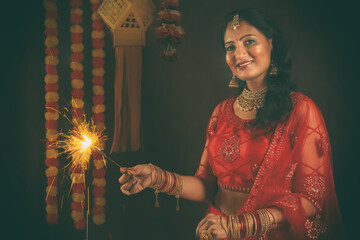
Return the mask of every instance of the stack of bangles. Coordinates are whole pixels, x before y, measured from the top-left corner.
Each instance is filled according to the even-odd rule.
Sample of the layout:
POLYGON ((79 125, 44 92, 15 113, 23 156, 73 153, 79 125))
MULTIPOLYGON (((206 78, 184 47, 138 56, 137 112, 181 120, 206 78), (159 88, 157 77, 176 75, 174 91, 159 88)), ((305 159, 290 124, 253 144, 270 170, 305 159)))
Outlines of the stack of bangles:
POLYGON ((171 172, 163 170, 160 168, 151 164, 149 164, 150 167, 154 177, 150 186, 150 187, 155 190, 155 207, 159 207, 158 193, 161 192, 166 193, 170 195, 174 195, 177 199, 177 203, 176 210, 179 211, 179 199, 180 195, 179 194, 182 189, 183 185, 183 181, 182 179, 178 174, 171 172))
POLYGON ((248 212, 237 216, 231 214, 228 218, 227 228, 226 235, 227 233, 227 238, 232 239, 237 239, 253 237, 257 236, 259 240, 260 239, 264 239, 264 235, 273 229, 277 228, 277 224, 274 215, 269 210, 265 209, 261 209, 252 213, 248 212))

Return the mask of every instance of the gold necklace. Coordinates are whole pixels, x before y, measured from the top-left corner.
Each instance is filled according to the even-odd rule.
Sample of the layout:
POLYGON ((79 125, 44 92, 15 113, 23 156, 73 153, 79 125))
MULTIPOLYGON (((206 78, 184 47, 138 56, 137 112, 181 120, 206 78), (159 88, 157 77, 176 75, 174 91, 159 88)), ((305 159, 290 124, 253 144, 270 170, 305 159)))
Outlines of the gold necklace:
POLYGON ((267 90, 266 86, 265 88, 258 91, 251 91, 247 89, 245 87, 242 92, 237 98, 237 102, 236 100, 237 105, 242 111, 247 112, 253 110, 259 109, 260 108, 264 105, 265 97, 267 90))

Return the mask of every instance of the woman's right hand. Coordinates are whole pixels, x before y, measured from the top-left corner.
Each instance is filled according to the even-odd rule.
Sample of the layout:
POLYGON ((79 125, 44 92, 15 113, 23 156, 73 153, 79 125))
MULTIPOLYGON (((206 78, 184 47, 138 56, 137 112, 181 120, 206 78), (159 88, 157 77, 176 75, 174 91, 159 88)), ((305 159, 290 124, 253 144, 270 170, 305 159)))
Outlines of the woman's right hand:
POLYGON ((143 164, 141 165, 137 165, 133 167, 129 168, 122 168, 121 167, 120 172, 124 174, 119 178, 119 182, 121 185, 120 189, 124 194, 128 195, 135 194, 150 186, 152 181, 152 168, 147 164, 143 164))

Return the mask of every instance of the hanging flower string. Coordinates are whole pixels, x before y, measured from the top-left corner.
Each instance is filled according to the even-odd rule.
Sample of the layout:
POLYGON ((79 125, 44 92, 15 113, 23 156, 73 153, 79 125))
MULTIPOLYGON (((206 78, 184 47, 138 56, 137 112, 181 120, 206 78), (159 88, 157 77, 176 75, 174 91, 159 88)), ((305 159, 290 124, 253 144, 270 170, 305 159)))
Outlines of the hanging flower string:
POLYGON ((156 28, 156 37, 161 43, 165 44, 165 48, 161 54, 164 59, 169 61, 176 60, 178 53, 177 49, 180 41, 184 36, 186 34, 180 25, 181 23, 181 13, 177 9, 179 6, 179 0, 161 0, 161 6, 162 10, 158 14, 157 20, 160 22, 160 26, 156 28))
POLYGON ((56 0, 44 0, 44 6, 46 10, 45 27, 46 27, 45 32, 46 37, 45 42, 45 55, 46 53, 45 62, 46 66, 45 67, 46 73, 44 81, 45 81, 45 97, 46 103, 45 107, 46 111, 45 116, 46 121, 45 125, 46 131, 46 158, 45 163, 47 167, 45 174, 47 178, 46 199, 46 221, 50 223, 58 224, 57 190, 57 178, 59 162, 57 158, 58 154, 57 148, 53 143, 58 137, 58 123, 57 121, 59 117, 58 111, 59 107, 58 102, 59 98, 58 91, 59 87, 57 83, 58 79, 57 66, 59 62, 58 57, 58 51, 57 46, 59 42, 57 37, 58 33, 58 26, 56 20, 58 18, 56 0))
MULTIPOLYGON (((104 76, 105 72, 104 67, 105 60, 104 62, 105 53, 103 49, 105 45, 104 39, 105 35, 104 30, 104 24, 100 16, 97 11, 100 5, 100 0, 90 0, 92 4, 92 35, 91 33, 92 41, 92 65, 93 69, 92 72, 93 76, 92 80, 93 86, 93 109, 92 107, 93 114, 92 119, 97 129, 103 131, 105 128, 105 117, 104 113, 106 109, 104 103, 105 98, 104 95, 104 76)), ((99 152, 93 151, 94 166, 93 175, 93 180, 92 185, 94 186, 92 194, 94 198, 92 211, 93 215, 92 217, 93 221, 96 225, 102 225, 105 221, 105 205, 106 201, 104 197, 105 193, 106 180, 105 179, 106 172, 103 157, 99 152)))
MULTIPOLYGON (((82 118, 86 115, 83 110, 84 102, 82 99, 84 96, 83 85, 84 87, 83 74, 83 66, 81 63, 84 58, 83 52, 84 48, 82 41, 83 26, 81 27, 83 11, 80 7, 82 6, 82 0, 70 0, 71 12, 70 20, 71 26, 71 49, 72 53, 70 66, 72 70, 71 77, 71 85, 73 89, 71 93, 72 97, 71 103, 72 107, 71 114, 72 112, 73 121, 82 122, 82 118)), ((86 221, 84 217, 85 189, 85 176, 83 173, 84 170, 82 166, 76 165, 71 166, 72 193, 72 199, 71 208, 72 210, 71 215, 74 220, 75 227, 79 230, 84 229, 86 225, 86 221)))

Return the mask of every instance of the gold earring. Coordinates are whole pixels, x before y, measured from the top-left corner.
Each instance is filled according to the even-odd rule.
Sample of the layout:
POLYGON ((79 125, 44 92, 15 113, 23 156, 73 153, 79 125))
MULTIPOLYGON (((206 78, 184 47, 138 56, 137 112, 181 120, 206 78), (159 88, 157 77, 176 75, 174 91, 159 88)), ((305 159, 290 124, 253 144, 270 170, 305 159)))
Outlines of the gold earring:
POLYGON ((239 87, 238 83, 236 79, 235 74, 233 74, 233 76, 228 86, 230 87, 237 88, 239 87))
POLYGON ((272 62, 270 65, 270 70, 268 75, 271 76, 278 75, 278 69, 274 63, 272 62))

